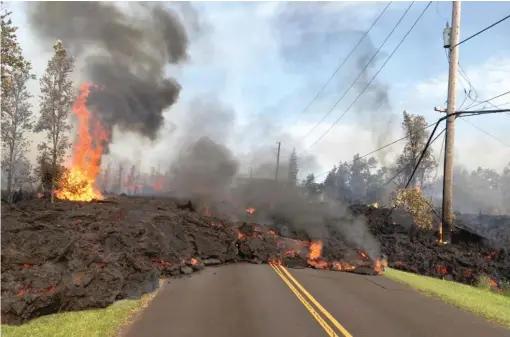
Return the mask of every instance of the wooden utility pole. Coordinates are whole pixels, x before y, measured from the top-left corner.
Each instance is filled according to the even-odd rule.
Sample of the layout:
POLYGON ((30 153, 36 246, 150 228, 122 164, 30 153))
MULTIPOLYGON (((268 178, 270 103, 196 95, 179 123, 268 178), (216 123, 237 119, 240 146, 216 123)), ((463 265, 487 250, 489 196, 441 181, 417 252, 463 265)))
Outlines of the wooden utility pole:
POLYGON ((275 181, 277 181, 279 167, 280 155, 281 142, 277 142, 278 145, 277 156, 276 168, 275 175, 275 181))
POLYGON ((460 1, 453 1, 452 12, 452 23, 449 47, 449 73, 448 88, 447 111, 445 142, 444 175, 443 184, 442 222, 444 227, 443 234, 443 240, 448 243, 451 238, 451 234, 454 224, 453 209, 452 205, 453 201, 453 169, 454 147, 455 128, 456 94, 456 85, 458 69, 459 50, 460 22, 460 16, 461 6, 460 1))

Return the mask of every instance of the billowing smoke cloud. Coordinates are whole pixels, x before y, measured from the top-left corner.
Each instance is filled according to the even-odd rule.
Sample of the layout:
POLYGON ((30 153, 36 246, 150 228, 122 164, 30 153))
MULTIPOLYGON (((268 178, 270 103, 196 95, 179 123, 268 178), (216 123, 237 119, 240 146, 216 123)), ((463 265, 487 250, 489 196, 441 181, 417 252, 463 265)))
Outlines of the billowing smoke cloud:
POLYGON ((187 108, 188 113, 184 122, 179 126, 178 153, 177 157, 173 159, 170 171, 171 178, 170 183, 171 189, 170 193, 176 197, 189 199, 197 198, 209 203, 226 198, 230 187, 238 171, 239 164, 233 153, 226 145, 233 131, 235 119, 235 112, 217 101, 210 97, 197 98, 190 102, 187 108))
POLYGON ((99 89, 95 89, 89 94, 88 104, 110 130, 116 125, 122 130, 133 131, 152 140, 156 139, 164 120, 163 111, 171 106, 177 101, 181 87, 175 80, 166 76, 165 67, 171 64, 178 64, 187 60, 188 37, 185 29, 177 14, 158 4, 136 4, 124 12, 116 4, 104 2, 36 2, 27 4, 29 12, 30 24, 34 34, 44 41, 49 42, 60 38, 75 57, 84 58, 86 79, 98 85, 99 89))

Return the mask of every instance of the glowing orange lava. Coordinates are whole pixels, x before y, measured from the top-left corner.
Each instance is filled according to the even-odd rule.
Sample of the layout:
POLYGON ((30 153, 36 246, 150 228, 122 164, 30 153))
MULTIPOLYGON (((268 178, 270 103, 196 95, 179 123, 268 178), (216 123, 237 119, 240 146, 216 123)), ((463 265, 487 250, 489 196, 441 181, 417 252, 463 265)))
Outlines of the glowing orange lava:
POLYGON ((99 121, 94 120, 86 105, 88 96, 90 92, 91 84, 86 83, 81 85, 80 90, 80 94, 74 103, 72 112, 79 120, 78 132, 73 149, 72 164, 68 171, 64 175, 61 182, 61 188, 55 191, 56 198, 77 201, 90 201, 96 199, 104 199, 100 192, 95 186, 96 179, 100 171, 100 163, 103 152, 103 142, 108 141, 108 134, 99 121))

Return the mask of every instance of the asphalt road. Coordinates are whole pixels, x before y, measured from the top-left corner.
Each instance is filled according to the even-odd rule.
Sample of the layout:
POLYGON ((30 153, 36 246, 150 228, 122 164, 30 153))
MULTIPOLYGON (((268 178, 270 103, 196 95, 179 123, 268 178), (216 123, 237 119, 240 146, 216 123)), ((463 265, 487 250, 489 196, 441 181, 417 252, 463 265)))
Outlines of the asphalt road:
POLYGON ((235 264, 216 268, 207 268, 201 272, 188 278, 172 280, 164 285, 147 309, 142 312, 125 332, 125 337, 305 337, 339 336, 352 337, 443 337, 457 336, 468 337, 510 337, 510 330, 488 322, 435 299, 424 296, 402 285, 383 277, 371 277, 338 272, 332 272, 309 269, 276 269, 267 265, 235 264))

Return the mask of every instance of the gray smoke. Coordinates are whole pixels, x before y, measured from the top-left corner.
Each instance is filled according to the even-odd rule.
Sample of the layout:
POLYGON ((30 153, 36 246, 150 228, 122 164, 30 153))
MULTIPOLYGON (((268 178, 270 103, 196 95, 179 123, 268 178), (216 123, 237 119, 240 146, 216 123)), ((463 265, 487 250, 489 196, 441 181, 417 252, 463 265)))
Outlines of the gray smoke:
MULTIPOLYGON (((281 5, 281 12, 274 24, 275 33, 280 45, 281 54, 293 71, 303 73, 303 63, 312 69, 319 67, 323 68, 323 64, 331 64, 331 72, 339 65, 369 28, 365 23, 360 22, 363 18, 358 15, 348 15, 347 11, 348 3, 312 2, 299 3, 288 2, 281 5), (332 7, 344 7, 346 14, 339 13, 338 8, 332 7)), ((395 115, 392 113, 388 95, 389 87, 376 79, 371 83, 349 112, 354 118, 357 124, 363 128, 370 128, 374 145, 380 147, 390 141, 394 132, 395 115)), ((332 95, 330 106, 339 99, 366 66, 374 54, 376 50, 368 34, 337 75, 322 94, 321 96, 332 95)), ((338 105, 337 110, 344 110, 349 106, 370 81, 386 57, 379 52, 356 82, 354 86, 338 105)), ((382 165, 386 164, 388 151, 378 151, 377 156, 382 165)), ((320 87, 312 86, 310 94, 311 99, 320 87)), ((320 75, 326 80, 330 73, 320 75)), ((382 9, 376 9, 377 13, 382 9)))
POLYGON ((174 197, 189 199, 199 199, 208 203, 220 201, 228 196, 228 191, 237 173, 239 164, 233 153, 226 145, 233 131, 235 119, 235 112, 211 97, 201 97, 191 101, 188 106, 185 121, 179 125, 178 153, 170 168, 170 178, 171 193, 174 197))
POLYGON ((92 89, 87 103, 110 131, 115 125, 121 129, 135 132, 152 140, 156 139, 164 120, 163 111, 171 106, 177 101, 181 87, 175 80, 166 76, 165 67, 171 64, 178 64, 187 60, 188 38, 184 27, 177 14, 158 4, 148 3, 131 5, 130 11, 121 11, 114 3, 100 2, 36 2, 27 4, 31 27, 35 35, 47 44, 60 38, 76 58, 84 57, 86 78, 100 87, 92 89))

